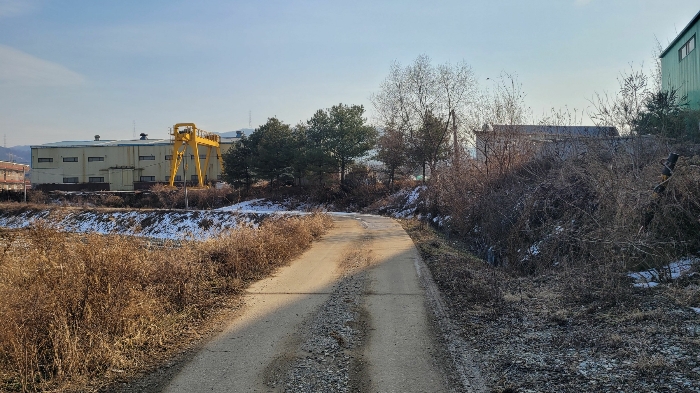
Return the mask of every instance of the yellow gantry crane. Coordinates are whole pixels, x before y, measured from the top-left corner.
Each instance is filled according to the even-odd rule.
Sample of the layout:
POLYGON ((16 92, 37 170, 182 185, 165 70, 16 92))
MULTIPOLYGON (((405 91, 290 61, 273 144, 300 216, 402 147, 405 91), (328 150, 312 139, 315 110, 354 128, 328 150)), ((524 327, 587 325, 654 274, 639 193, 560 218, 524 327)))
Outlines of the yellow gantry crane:
POLYGON ((174 140, 170 172, 169 185, 174 186, 175 177, 189 145, 193 153, 195 165, 195 170, 198 182, 198 187, 205 188, 205 177, 212 151, 214 148, 222 173, 223 171, 223 161, 220 148, 220 136, 216 134, 208 132, 198 129, 194 123, 178 123, 173 126, 172 133, 174 140), (202 174, 202 166, 200 163, 199 146, 207 147, 207 151, 204 164, 205 171, 202 174))

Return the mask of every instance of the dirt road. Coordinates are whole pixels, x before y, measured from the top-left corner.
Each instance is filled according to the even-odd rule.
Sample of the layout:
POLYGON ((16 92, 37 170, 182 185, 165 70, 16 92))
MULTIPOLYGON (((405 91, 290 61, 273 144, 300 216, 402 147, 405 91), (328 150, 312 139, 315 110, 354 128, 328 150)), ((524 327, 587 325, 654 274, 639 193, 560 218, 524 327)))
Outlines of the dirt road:
POLYGON ((424 291, 420 284, 415 265, 417 253, 411 240, 397 223, 388 218, 363 215, 336 216, 334 229, 292 264, 279 270, 277 274, 250 287, 244 299, 246 305, 225 330, 205 346, 166 386, 165 392, 264 392, 287 391, 301 392, 324 391, 418 392, 451 391, 441 366, 446 355, 434 336, 424 291))

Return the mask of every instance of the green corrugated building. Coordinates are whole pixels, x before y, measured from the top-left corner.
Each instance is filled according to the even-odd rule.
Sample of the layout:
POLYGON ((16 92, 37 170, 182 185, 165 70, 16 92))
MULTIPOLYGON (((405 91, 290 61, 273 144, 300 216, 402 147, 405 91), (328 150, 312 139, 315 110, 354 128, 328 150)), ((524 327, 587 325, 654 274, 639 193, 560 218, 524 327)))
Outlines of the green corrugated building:
POLYGON ((700 31, 700 11, 661 54, 662 78, 662 90, 666 91, 672 88, 678 89, 679 97, 687 96, 690 108, 695 109, 700 109, 700 51, 696 49, 698 43, 697 41, 700 31))

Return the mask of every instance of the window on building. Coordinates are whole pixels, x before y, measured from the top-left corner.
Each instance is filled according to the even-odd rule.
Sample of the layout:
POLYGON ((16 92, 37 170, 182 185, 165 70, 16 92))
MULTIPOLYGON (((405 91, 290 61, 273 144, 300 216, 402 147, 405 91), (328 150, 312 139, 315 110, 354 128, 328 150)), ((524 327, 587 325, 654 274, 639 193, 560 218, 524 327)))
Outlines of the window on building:
POLYGON ((684 59, 689 54, 694 50, 696 45, 695 40, 696 38, 694 34, 679 50, 679 61, 684 59))
MULTIPOLYGON (((199 157, 201 159, 206 159, 206 154, 200 154, 199 157)), ((190 155, 192 156, 190 157, 193 161, 194 158, 194 155, 190 155)))
POLYGON ((165 155, 165 160, 172 160, 172 155, 165 155))
POLYGON ((140 176, 140 181, 143 182, 155 182, 155 176, 140 176))
POLYGON ((77 177, 63 177, 63 183, 77 183, 79 182, 79 178, 77 177))
POLYGON ((88 157, 88 162, 104 161, 104 157, 88 157))
POLYGON ((198 182, 198 175, 191 175, 191 180, 194 182, 198 182))
POLYGON ((139 156, 139 160, 155 160, 155 156, 153 155, 149 155, 151 156, 139 156))
MULTIPOLYGON (((175 178, 174 182, 182 181, 182 177, 180 175, 176 175, 175 178)), ((170 177, 169 175, 165 177, 165 181, 168 182, 170 181, 170 177)))
POLYGON ((47 162, 53 162, 53 158, 38 158, 38 162, 40 163, 47 162))
POLYGON ((63 157, 63 162, 78 162, 78 157, 63 157))
POLYGON ((216 175, 216 179, 220 181, 221 179, 222 181, 222 176, 223 175, 220 174, 216 175))
POLYGON ((89 177, 89 183, 104 183, 104 177, 89 177))

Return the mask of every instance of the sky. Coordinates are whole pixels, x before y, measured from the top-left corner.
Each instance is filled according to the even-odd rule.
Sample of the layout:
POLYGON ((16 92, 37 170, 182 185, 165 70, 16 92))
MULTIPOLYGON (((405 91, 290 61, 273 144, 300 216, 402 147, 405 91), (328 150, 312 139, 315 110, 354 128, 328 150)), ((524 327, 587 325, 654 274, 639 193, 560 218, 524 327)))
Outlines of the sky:
MULTIPOLYGON (((665 48, 700 9, 696 0, 406 0, 396 1, 362 0, 227 1, 129 0, 112 1, 76 0, 0 0, 0 111, 6 147, 70 140, 92 140, 97 133, 104 139, 132 139, 143 131, 151 138, 168 138, 168 129, 178 122, 193 122, 206 131, 222 132, 257 127, 273 116, 292 125, 308 120, 317 111, 340 103, 364 105, 368 119, 374 118, 370 96, 377 92, 394 62, 407 66, 421 54, 429 56, 434 64, 465 62, 471 66, 481 87, 487 87, 502 71, 516 76, 534 116, 565 108, 585 113, 595 92, 615 92, 619 75, 631 66, 651 68, 657 39, 665 48)), ((591 124, 584 114, 582 124, 591 124)))

